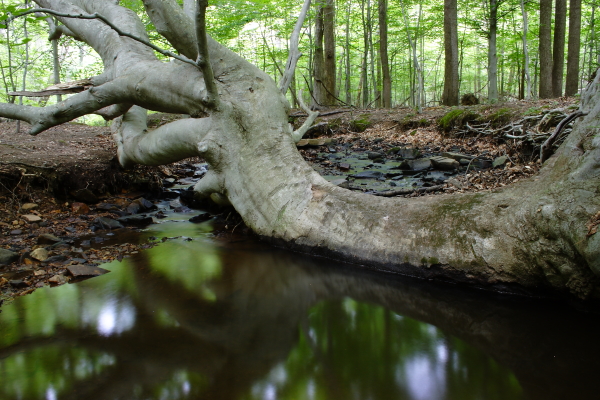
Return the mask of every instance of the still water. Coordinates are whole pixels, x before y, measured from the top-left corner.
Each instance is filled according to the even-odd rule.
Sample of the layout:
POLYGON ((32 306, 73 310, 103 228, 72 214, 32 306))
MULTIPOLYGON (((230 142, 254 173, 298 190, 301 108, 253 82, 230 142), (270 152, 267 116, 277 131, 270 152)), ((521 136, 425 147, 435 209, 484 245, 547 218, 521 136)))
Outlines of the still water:
POLYGON ((80 283, 40 289, 1 308, 0 319, 0 399, 101 399, 267 399, 338 399, 342 400, 397 399, 424 400, 447 399, 600 399, 600 316, 553 303, 494 295, 376 273, 324 259, 317 259, 279 250, 247 238, 228 240, 211 238, 204 224, 168 222, 145 234, 189 237, 169 240, 159 246, 124 260, 103 266, 112 272, 80 283))

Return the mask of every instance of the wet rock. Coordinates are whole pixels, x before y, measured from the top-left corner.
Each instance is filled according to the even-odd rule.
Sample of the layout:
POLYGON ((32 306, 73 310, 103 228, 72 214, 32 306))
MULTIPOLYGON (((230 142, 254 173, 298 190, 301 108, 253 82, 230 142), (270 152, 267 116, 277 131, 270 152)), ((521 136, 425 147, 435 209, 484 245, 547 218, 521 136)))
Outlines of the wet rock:
POLYGON ((379 171, 364 171, 353 175, 352 176, 357 179, 378 179, 384 176, 383 172, 379 171))
POLYGON ((95 266, 81 265, 71 265, 66 268, 73 277, 90 277, 102 275, 107 273, 111 271, 95 266))
POLYGON ((99 199, 97 197, 91 190, 87 189, 80 189, 73 192, 71 192, 71 194, 76 200, 89 204, 94 204, 98 203, 99 199))
POLYGON ((432 164, 430 160, 428 159, 414 159, 416 160, 412 160, 408 161, 408 164, 412 171, 423 171, 431 168, 432 164))
POLYGON ((140 212, 150 210, 157 207, 151 202, 143 198, 138 198, 129 204, 126 209, 130 214, 136 214, 140 212))
POLYGON ((32 214, 27 214, 22 216, 22 218, 26 221, 30 223, 36 223, 42 221, 42 218, 36 215, 32 214))
POLYGON ((71 207, 73 213, 78 215, 87 214, 91 211, 88 205, 84 203, 78 202, 74 202, 71 207))
POLYGON ((338 168, 342 171, 348 171, 350 168, 350 164, 348 163, 340 163, 338 166, 338 168))
POLYGON ((38 236, 37 243, 38 244, 43 244, 41 245, 49 244, 53 244, 61 242, 61 239, 49 233, 45 233, 38 236))
POLYGON ((11 230, 9 234, 13 236, 20 235, 24 232, 20 229, 15 229, 17 230, 11 230))
POLYGON ((125 225, 148 225, 153 223, 153 220, 151 216, 143 215, 133 215, 129 216, 124 216, 117 219, 118 222, 125 225))
POLYGON ((108 203, 101 203, 96 206, 96 208, 99 210, 110 211, 115 211, 120 210, 120 207, 114 204, 108 203))
POLYGON ((0 248, 0 265, 4 264, 5 265, 9 264, 14 261, 15 261, 19 258, 18 254, 9 250, 4 249, 0 248))
POLYGON ((398 155, 402 158, 409 160, 415 159, 421 155, 421 153, 418 149, 412 148, 400 148, 397 152, 398 155))
POLYGON ((500 156, 493 160, 492 167, 495 168, 502 166, 503 166, 509 161, 509 157, 507 156, 500 156))
POLYGON ((444 152, 443 154, 442 152, 442 157, 452 158, 453 159, 460 162, 462 160, 466 160, 471 161, 474 157, 474 156, 453 152, 444 152))
POLYGON ((197 223, 204 222, 212 218, 211 214, 209 213, 202 213, 200 214, 195 216, 189 219, 190 222, 197 223))
POLYGON ((174 186, 174 185, 176 181, 174 178, 167 178, 162 181, 163 187, 170 187, 174 186))
POLYGON ((384 156, 382 153, 370 151, 368 152, 367 153, 367 157, 372 160, 382 159, 384 156))
POLYGON ((56 275, 47 280, 49 281, 48 282, 54 285, 61 285, 67 283, 68 279, 63 275, 56 275))
POLYGON ((105 229, 110 230, 123 228, 124 226, 119 222, 113 219, 103 217, 99 217, 95 219, 92 226, 98 229, 105 229))
POLYGON ((435 156, 436 157, 431 157, 430 160, 434 167, 439 169, 441 170, 445 170, 447 171, 457 169, 460 165, 460 163, 454 159, 445 157, 435 156))
POLYGON ((386 178, 392 178, 401 177, 405 174, 401 171, 390 171, 392 172, 388 172, 385 174, 386 178))
POLYGON ((44 248, 37 248, 30 253, 30 256, 34 259, 42 262, 46 261, 49 257, 49 255, 48 251, 44 248))
POLYGON ((39 207, 38 204, 32 203, 26 203, 22 205, 20 209, 22 211, 29 211, 35 209, 36 209, 39 207))
POLYGON ((69 226, 64 228, 65 230, 66 231, 72 233, 76 233, 77 231, 77 229, 71 226, 69 226))

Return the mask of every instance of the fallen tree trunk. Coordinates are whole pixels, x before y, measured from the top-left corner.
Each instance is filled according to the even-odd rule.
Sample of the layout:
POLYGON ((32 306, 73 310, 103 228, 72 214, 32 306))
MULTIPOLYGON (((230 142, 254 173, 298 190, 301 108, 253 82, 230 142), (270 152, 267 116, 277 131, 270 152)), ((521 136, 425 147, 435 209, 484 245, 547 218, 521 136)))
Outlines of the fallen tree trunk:
MULTIPOLYGON (((183 62, 163 63, 138 41, 122 37, 100 21, 59 18, 69 29, 95 48, 104 60, 105 73, 93 79, 95 87, 73 96, 57 106, 39 109, 9 105, 0 106, 0 115, 32 122, 32 133, 111 105, 125 114, 114 124, 119 160, 125 166, 135 163, 158 165, 197 155, 205 158, 212 168, 194 189, 199 197, 210 197, 223 204, 231 204, 256 233, 284 245, 371 266, 378 269, 433 279, 457 281, 499 290, 534 292, 547 291, 569 293, 581 298, 600 297, 600 235, 589 233, 588 223, 600 209, 600 135, 600 84, 598 76, 582 98, 582 112, 589 114, 579 120, 557 154, 546 163, 539 176, 492 193, 445 195, 414 198, 384 198, 353 192, 329 184, 302 159, 295 146, 292 129, 287 121, 289 105, 269 76, 209 38, 205 45, 214 77, 214 85, 204 85, 205 70, 183 62), (148 132, 145 108, 158 111, 190 114, 193 118, 173 122, 148 132)), ((148 14, 158 31, 187 59, 197 60, 199 51, 194 24, 175 1, 143 0, 148 14)), ((100 13, 130 33, 145 37, 145 31, 136 15, 110 1, 68 0, 37 0, 39 5, 71 13, 100 13)))

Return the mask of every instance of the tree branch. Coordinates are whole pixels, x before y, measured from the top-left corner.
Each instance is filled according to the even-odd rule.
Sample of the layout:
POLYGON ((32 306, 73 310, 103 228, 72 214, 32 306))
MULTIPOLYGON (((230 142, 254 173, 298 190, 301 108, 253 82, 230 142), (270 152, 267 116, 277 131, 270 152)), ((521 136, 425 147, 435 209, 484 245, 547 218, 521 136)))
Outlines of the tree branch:
POLYGON ((314 122, 319 115, 319 111, 313 111, 304 103, 301 90, 298 97, 298 101, 301 107, 308 115, 308 117, 300 128, 292 133, 292 137, 295 143, 298 143, 306 133, 311 127, 314 122))
POLYGON ((195 21, 196 25, 196 32, 198 51, 198 57, 196 63, 201 70, 204 77, 205 85, 207 90, 207 94, 205 102, 207 106, 216 109, 219 105, 219 95, 217 87, 215 83, 214 74, 210 61, 208 47, 206 28, 206 9, 208 5, 208 0, 197 0, 196 15, 195 21))
POLYGON ((163 49, 149 42, 130 33, 124 32, 112 23, 105 17, 98 13, 90 14, 68 14, 55 11, 51 9, 43 8, 32 9, 12 17, 11 20, 27 15, 37 13, 44 13, 53 15, 58 17, 80 19, 99 19, 121 36, 127 37, 147 46, 161 54, 195 66, 201 68, 197 63, 184 56, 180 56, 172 52, 163 49))
POLYGON ((288 58, 281 82, 280 83, 280 92, 285 95, 292 81, 297 63, 302 54, 300 52, 298 47, 299 43, 299 38, 302 27, 311 3, 311 0, 305 0, 302 9, 290 38, 290 48, 288 58))

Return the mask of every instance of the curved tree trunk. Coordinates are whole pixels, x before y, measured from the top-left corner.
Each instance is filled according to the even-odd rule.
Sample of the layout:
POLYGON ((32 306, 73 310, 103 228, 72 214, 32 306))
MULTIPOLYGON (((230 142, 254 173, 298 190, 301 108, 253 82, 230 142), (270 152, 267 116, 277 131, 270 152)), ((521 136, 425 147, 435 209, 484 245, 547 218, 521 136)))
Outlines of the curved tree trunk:
MULTIPOLYGON (((219 202, 232 204, 248 226, 260 235, 282 243, 390 271, 443 280, 452 280, 504 290, 551 291, 569 292, 582 298, 599 297, 600 253, 600 234, 589 235, 588 221, 600 210, 600 177, 600 75, 582 98, 583 110, 589 114, 580 120, 557 154, 549 160, 537 177, 495 192, 392 199, 357 193, 331 185, 306 163, 296 149, 287 117, 289 104, 269 76, 214 41, 208 40, 207 45, 219 98, 218 105, 207 101, 207 91, 199 69, 188 63, 164 63, 157 60, 149 49, 131 39, 120 37, 100 21, 85 21, 62 18, 67 27, 91 44, 103 57, 107 72, 95 79, 96 87, 71 97, 59 105, 42 109, 2 105, 0 114, 32 121, 34 133, 96 109, 116 104, 136 104, 114 125, 120 162, 124 165, 135 163, 158 165, 195 155, 205 158, 212 168, 195 187, 198 196, 209 196, 219 202), (146 131, 145 110, 140 107, 207 117, 177 121, 152 131, 146 131)), ((195 28, 176 1, 143 0, 147 11, 157 29, 187 58, 196 59, 198 47, 193 39, 195 28)), ((135 15, 109 1, 71 0, 38 0, 37 4, 75 13, 100 13, 141 36, 145 36, 144 28, 135 15)))

